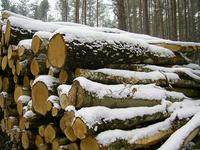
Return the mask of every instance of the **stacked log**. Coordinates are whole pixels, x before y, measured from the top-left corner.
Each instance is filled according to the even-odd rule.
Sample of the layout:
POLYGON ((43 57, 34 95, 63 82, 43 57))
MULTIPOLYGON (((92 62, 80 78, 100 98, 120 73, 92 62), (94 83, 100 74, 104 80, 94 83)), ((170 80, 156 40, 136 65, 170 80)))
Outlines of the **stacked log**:
MULTIPOLYGON (((132 34, 114 29, 96 28, 74 24, 57 22, 44 22, 36 20, 7 11, 2 12, 3 25, 5 30, 1 33, 0 66, 0 106, 2 114, 1 117, 1 128, 4 133, 8 135, 14 146, 17 145, 24 149, 45 149, 62 150, 71 149, 75 150, 102 149, 118 149, 122 148, 129 149, 146 148, 167 139, 172 133, 174 137, 186 128, 190 128, 183 141, 178 144, 183 147, 196 136, 199 131, 199 122, 195 122, 199 117, 200 100, 195 100, 200 98, 199 90, 200 88, 200 66, 188 63, 191 62, 179 52, 161 47, 162 43, 153 45, 136 40, 132 34), (191 126, 194 122, 196 126, 191 126)), ((163 146, 168 145, 168 141, 163 146)), ((197 48, 200 45, 196 43, 197 48)))

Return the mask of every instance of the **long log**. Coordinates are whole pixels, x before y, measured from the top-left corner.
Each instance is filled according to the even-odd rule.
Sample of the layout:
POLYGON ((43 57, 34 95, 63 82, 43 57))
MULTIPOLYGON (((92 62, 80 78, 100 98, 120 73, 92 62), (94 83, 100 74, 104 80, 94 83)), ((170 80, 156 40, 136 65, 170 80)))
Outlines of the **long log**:
POLYGON ((167 149, 174 150, 184 149, 187 145, 200 131, 200 113, 196 113, 198 114, 194 115, 190 121, 171 135, 169 139, 159 148, 159 150, 163 150, 167 149), (175 141, 175 145, 174 143, 175 141))
POLYGON ((67 27, 69 28, 60 29, 56 31, 56 32, 50 40, 48 50, 48 59, 51 65, 59 68, 66 67, 74 69, 79 67, 80 68, 87 68, 91 69, 104 67, 110 64, 123 64, 121 63, 128 64, 140 63, 157 64, 164 65, 177 64, 187 64, 187 60, 180 55, 176 55, 171 51, 169 49, 165 49, 160 47, 150 45, 144 42, 137 41, 136 39, 128 38, 122 35, 117 36, 111 33, 104 33, 85 29, 84 31, 82 30, 75 29, 75 27, 67 27))
POLYGON ((171 101, 180 101, 187 97, 185 96, 181 93, 166 91, 166 90, 162 88, 152 84, 146 85, 134 85, 128 84, 108 85, 102 84, 95 82, 93 82, 83 77, 79 77, 75 79, 71 89, 70 89, 68 98, 66 100, 68 105, 74 105, 78 108, 90 106, 105 106, 113 108, 114 107, 123 107, 148 106, 152 106, 158 104, 160 104, 162 99, 168 100, 171 101))
POLYGON ((118 129, 122 129, 126 130, 131 129, 135 126, 146 122, 154 121, 158 121, 166 118, 170 115, 167 113, 167 109, 166 106, 158 105, 159 106, 149 107, 133 107, 125 108, 111 109, 104 107, 99 106, 95 107, 89 107, 83 108, 74 113, 76 117, 75 118, 72 126, 75 134, 79 139, 83 139, 90 135, 94 135, 100 132, 107 130, 118 129))
POLYGON ((32 38, 35 33, 35 32, 42 31, 53 32, 59 28, 64 26, 56 24, 55 24, 47 22, 43 22, 38 20, 23 18, 12 16, 10 16, 7 20, 6 26, 5 39, 5 43, 6 45, 11 44, 16 45, 20 42, 19 41, 26 39, 32 39, 32 38))
POLYGON ((121 149, 119 148, 131 149, 144 148, 154 144, 159 143, 164 139, 168 137, 179 128, 185 124, 187 122, 188 118, 190 118, 195 115, 198 111, 199 107, 196 107, 194 111, 194 109, 184 109, 176 111, 168 118, 165 120, 149 126, 137 129, 129 130, 113 130, 105 131, 99 134, 96 138, 97 142, 100 146, 101 147, 105 149, 121 149))
POLYGON ((177 82, 180 80, 179 76, 175 73, 163 73, 158 71, 146 72, 130 71, 126 70, 110 69, 107 68, 95 70, 82 69, 78 68, 75 72, 76 77, 81 76, 91 80, 94 81, 106 84, 120 84, 124 83, 129 84, 147 84, 154 83, 157 85, 163 86, 167 86, 169 84, 173 84, 177 82))
POLYGON ((32 92, 31 94, 33 105, 34 110, 38 113, 44 116, 48 113, 46 105, 47 104, 47 100, 50 95, 56 94, 56 89, 59 83, 59 80, 51 76, 45 75, 40 75, 42 76, 38 76, 34 81, 32 85, 32 92))

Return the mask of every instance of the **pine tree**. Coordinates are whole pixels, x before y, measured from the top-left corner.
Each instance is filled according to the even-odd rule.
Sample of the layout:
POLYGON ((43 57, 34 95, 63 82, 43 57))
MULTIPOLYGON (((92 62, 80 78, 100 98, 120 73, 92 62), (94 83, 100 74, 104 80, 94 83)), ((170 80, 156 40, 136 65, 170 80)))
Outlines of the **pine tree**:
POLYGON ((19 14, 21 14, 25 16, 27 16, 29 12, 29 9, 28 4, 29 0, 19 0, 19 2, 17 6, 19 14))
POLYGON ((44 21, 47 21, 47 13, 49 9, 49 4, 48 0, 45 0, 41 1, 41 2, 39 6, 39 10, 40 14, 39 12, 40 16, 40 19, 44 21))
POLYGON ((1 0, 1 4, 2 10, 10 10, 10 1, 8 0, 1 0))

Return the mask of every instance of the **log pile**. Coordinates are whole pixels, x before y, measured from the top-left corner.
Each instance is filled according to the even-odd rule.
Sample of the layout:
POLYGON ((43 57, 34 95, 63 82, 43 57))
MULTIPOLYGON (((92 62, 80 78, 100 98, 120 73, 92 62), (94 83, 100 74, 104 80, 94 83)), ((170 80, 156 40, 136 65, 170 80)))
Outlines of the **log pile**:
POLYGON ((184 135, 184 140, 179 142, 179 147, 184 147, 197 135, 200 129, 199 117, 200 103, 200 66, 193 64, 179 52, 175 52, 169 49, 137 40, 128 34, 109 33, 101 29, 64 23, 54 23, 44 22, 32 19, 6 11, 3 11, 2 16, 0 63, 0 106, 3 113, 1 117, 1 130, 7 134, 14 145, 20 146, 24 149, 58 150, 80 150, 119 149, 123 148, 128 149, 146 148, 164 141, 171 135, 173 135, 160 149, 164 148, 186 128, 189 131, 184 135))

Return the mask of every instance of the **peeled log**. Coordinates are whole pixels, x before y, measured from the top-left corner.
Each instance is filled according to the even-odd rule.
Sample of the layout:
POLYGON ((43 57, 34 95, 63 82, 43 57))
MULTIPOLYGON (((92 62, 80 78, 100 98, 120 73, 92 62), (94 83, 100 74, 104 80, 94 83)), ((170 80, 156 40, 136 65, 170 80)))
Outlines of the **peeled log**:
POLYGON ((47 53, 48 46, 49 42, 49 38, 53 35, 52 34, 51 32, 42 31, 38 31, 40 32, 36 32, 33 37, 32 40, 31 48, 34 53, 34 54, 43 53, 47 53))
POLYGON ((93 135, 106 130, 118 129, 122 129, 126 130, 134 128, 136 125, 140 125, 143 123, 153 121, 158 121, 166 118, 170 115, 167 113, 167 109, 166 106, 158 105, 157 106, 151 107, 139 107, 119 108, 111 109, 104 107, 99 106, 93 107, 83 108, 75 112, 75 118, 72 126, 75 134, 79 139, 83 139, 89 135, 93 135))
POLYGON ((34 81, 32 85, 32 92, 31 94, 33 105, 34 110, 38 113, 44 116, 46 115, 48 111, 46 106, 47 104, 47 100, 50 95, 56 94, 56 89, 59 83, 59 80, 51 76, 47 75, 40 75, 42 76, 38 76, 34 81))
POLYGON ((162 88, 152 84, 142 85, 132 85, 128 84, 108 85, 102 84, 95 82, 93 82, 83 77, 79 77, 75 79, 71 89, 70 89, 68 98, 66 100, 66 104, 75 106, 78 108, 90 106, 104 106, 112 108, 116 107, 117 108, 127 107, 146 106, 153 106, 161 103, 162 99, 168 100, 171 101, 180 101, 186 98, 182 93, 173 92, 167 91, 166 90, 162 88))
POLYGON ((156 46, 150 45, 146 43, 143 43, 134 39, 121 35, 116 36, 115 34, 109 33, 103 33, 85 29, 84 32, 81 30, 73 29, 73 27, 69 27, 71 28, 66 28, 57 30, 55 35, 50 39, 48 50, 48 59, 51 65, 59 68, 66 67, 71 69, 80 68, 90 68, 88 69, 102 68, 110 64, 123 64, 121 63, 128 64, 141 63, 152 64, 167 65, 178 64, 183 64, 188 63, 186 59, 180 55, 176 56, 172 51, 156 46))

